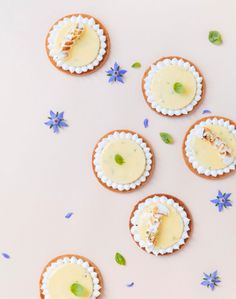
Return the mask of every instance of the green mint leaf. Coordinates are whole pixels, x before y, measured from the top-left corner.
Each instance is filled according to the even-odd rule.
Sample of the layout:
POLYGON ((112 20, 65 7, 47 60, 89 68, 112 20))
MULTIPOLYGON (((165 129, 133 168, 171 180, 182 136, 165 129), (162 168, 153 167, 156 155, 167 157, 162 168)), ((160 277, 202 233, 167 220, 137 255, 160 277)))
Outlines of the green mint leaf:
POLYGON ((73 283, 70 288, 71 291, 74 295, 78 297, 82 297, 83 296, 85 292, 85 288, 81 285, 78 283, 73 283))
POLYGON ((182 84, 179 82, 175 82, 173 86, 174 91, 179 94, 180 94, 184 92, 184 88, 183 84, 182 84))
POLYGON ((214 44, 217 45, 221 45, 222 43, 222 38, 221 34, 217 31, 210 31, 208 37, 209 41, 214 44))
POLYGON ((116 154, 114 158, 116 163, 120 165, 124 164, 125 163, 124 159, 120 154, 116 154))
POLYGON ((141 67, 141 63, 140 62, 137 62, 133 63, 131 67, 134 68, 140 68, 141 67))
POLYGON ((160 136, 164 143, 165 142, 167 144, 173 144, 174 141, 172 136, 168 133, 164 132, 162 132, 161 131, 160 136))
POLYGON ((126 265, 126 261, 124 257, 119 253, 117 252, 115 256, 115 262, 116 260, 117 264, 122 265, 126 265))

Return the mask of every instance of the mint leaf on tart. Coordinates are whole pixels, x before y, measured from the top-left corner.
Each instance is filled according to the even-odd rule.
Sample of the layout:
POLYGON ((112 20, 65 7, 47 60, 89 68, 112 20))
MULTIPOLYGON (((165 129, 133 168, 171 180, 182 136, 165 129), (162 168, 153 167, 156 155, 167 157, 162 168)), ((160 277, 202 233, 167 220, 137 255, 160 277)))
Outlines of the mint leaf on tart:
POLYGON ((123 165, 125 163, 124 159, 120 154, 116 154, 114 158, 115 162, 120 165, 123 165))
POLYGON ((119 253, 117 252, 115 256, 115 260, 117 263, 117 264, 125 266, 126 265, 126 261, 124 257, 119 253))
POLYGON ((217 31, 210 31, 208 37, 209 40, 212 44, 217 45, 221 45, 222 43, 222 38, 221 34, 217 31))
POLYGON ((161 132, 160 135, 160 136, 164 143, 165 142, 167 144, 173 144, 174 142, 173 138, 170 134, 165 132, 161 132))
POLYGON ((179 82, 175 82, 173 86, 174 91, 179 94, 182 94, 184 92, 184 88, 183 84, 182 84, 179 82))
POLYGON ((83 286, 76 282, 77 283, 73 283, 70 288, 71 291, 74 295, 78 297, 82 297, 83 296, 85 292, 85 288, 83 286))
POLYGON ((141 67, 141 63, 140 62, 137 62, 133 63, 131 67, 134 68, 140 68, 141 67))

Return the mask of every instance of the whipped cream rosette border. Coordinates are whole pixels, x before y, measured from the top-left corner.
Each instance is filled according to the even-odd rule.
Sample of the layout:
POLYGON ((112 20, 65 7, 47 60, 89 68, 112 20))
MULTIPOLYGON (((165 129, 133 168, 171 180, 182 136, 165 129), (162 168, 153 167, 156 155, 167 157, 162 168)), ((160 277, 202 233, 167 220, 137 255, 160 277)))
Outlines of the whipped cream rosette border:
POLYGON ((164 116, 175 117, 186 115, 193 111, 197 106, 203 99, 205 95, 205 81, 203 76, 199 69, 190 61, 184 58, 177 56, 167 56, 161 58, 152 64, 145 72, 143 76, 142 83, 142 89, 143 95, 147 103, 151 108, 151 109, 160 114, 164 116), (196 81, 196 93, 194 99, 188 105, 183 108, 177 109, 170 109, 162 107, 156 102, 151 92, 151 82, 154 76, 160 69, 164 68, 170 65, 176 65, 182 67, 186 70, 190 71, 193 75, 196 81))
POLYGON ((110 52, 110 40, 108 32, 103 24, 99 20, 94 17, 87 14, 80 13, 78 14, 73 14, 63 17, 56 22, 50 29, 47 35, 46 40, 46 51, 49 58, 52 64, 58 69, 65 73, 78 76, 85 75, 91 73, 95 71, 103 65, 106 61, 110 52), (98 35, 100 42, 100 47, 99 52, 95 60, 90 63, 90 64, 82 66, 71 66, 65 63, 61 58, 55 51, 55 46, 54 44, 57 32, 66 24, 70 22, 81 25, 87 25, 94 29, 98 35))
POLYGON ((176 252, 180 249, 187 243, 190 238, 192 233, 193 223, 191 214, 185 204, 180 200, 174 196, 167 194, 154 194, 146 197, 135 205, 130 217, 129 226, 131 235, 136 244, 142 249, 148 253, 156 256, 161 255, 168 255, 176 252), (159 249, 155 248, 153 244, 151 247, 149 243, 142 240, 138 231, 138 223, 139 215, 143 212, 144 208, 153 203, 158 203, 162 204, 165 203, 175 208, 179 213, 183 221, 184 229, 181 238, 173 245, 167 248, 159 249))
POLYGON ((48 294, 47 285, 48 282, 50 278, 51 273, 58 267, 65 264, 76 264, 80 265, 85 269, 87 270, 90 275, 93 282, 93 293, 91 297, 91 299, 97 299, 101 297, 103 289, 103 281, 102 276, 99 270, 95 264, 88 259, 82 256, 80 256, 76 254, 69 254, 67 255, 59 256, 50 261, 46 266, 43 271, 40 278, 40 295, 41 299, 51 299, 50 295, 48 294))
POLYGON ((236 169, 236 159, 232 160, 232 163, 224 168, 220 169, 213 170, 211 169, 207 169, 199 164, 196 160, 193 152, 191 148, 191 142, 193 137, 199 134, 199 129, 203 128, 204 126, 213 124, 214 125, 218 125, 222 126, 226 128, 236 137, 236 124, 231 120, 227 118, 219 116, 213 116, 209 117, 206 117, 199 120, 192 125, 187 132, 184 139, 183 146, 182 145, 184 159, 187 165, 192 172, 204 178, 211 179, 217 179, 222 178, 228 175, 233 173, 236 169))
POLYGON ((140 187, 150 179, 155 164, 155 160, 154 155, 152 148, 148 142, 142 136, 135 132, 128 130, 115 130, 108 133, 99 140, 94 149, 92 157, 92 165, 94 173, 96 177, 101 184, 108 189, 112 191, 119 192, 130 192, 140 187), (146 159, 146 166, 143 175, 138 179, 134 182, 129 184, 119 184, 111 180, 105 176, 101 168, 100 163, 100 157, 103 150, 106 145, 111 141, 117 139, 129 139, 136 142, 142 149, 145 155, 146 159))

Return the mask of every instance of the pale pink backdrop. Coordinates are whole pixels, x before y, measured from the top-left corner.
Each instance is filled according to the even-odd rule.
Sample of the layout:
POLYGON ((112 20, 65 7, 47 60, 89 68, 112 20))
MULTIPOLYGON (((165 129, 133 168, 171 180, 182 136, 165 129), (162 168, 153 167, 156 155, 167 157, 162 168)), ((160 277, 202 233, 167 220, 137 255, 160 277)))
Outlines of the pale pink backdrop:
POLYGON ((211 110, 213 114, 226 116, 236 121, 235 105, 236 74, 235 1, 195 0, 149 0, 143 1, 115 0, 53 0, 47 1, 14 0, 1 2, 0 16, 1 22, 1 105, 0 126, 1 130, 0 169, 1 184, 0 189, 0 252, 9 252, 11 259, 0 258, 1 299, 26 299, 39 298, 38 282, 41 270, 50 259, 63 253, 77 253, 87 256, 98 265, 103 274, 105 283, 104 299, 160 299, 235 298, 235 253, 236 249, 235 230, 236 222, 235 175, 224 180, 214 181, 205 180, 192 174, 184 164, 181 152, 182 142, 185 132, 192 123, 202 117, 202 110, 206 108, 211 110), (45 55, 44 43, 47 30, 58 18, 74 12, 83 12, 96 16, 105 24, 110 34, 112 45, 111 54, 105 66, 94 74, 81 78, 65 75, 54 68, 45 55), (117 194, 104 189, 96 180, 91 169, 91 156, 94 145, 101 136, 111 130, 121 128, 134 130, 146 137, 154 148, 157 162, 152 180, 140 190, 129 194, 117 194), (128 218, 134 204, 143 197, 158 192, 173 194, 183 200, 191 210, 194 220, 194 230, 191 242, 177 254, 166 257, 154 257, 140 250, 131 239, 128 228, 128 218), (191 115, 177 119, 164 118, 156 114, 148 107, 143 98, 140 85, 143 72, 154 61, 162 55, 179 55, 191 60, 200 68, 206 79, 207 91, 204 103, 191 115), (56 136, 43 124, 50 110, 65 111, 65 117, 70 126, 56 136), (108 85, 105 71, 116 61, 128 70, 124 84, 108 85), (233 207, 220 214, 210 202, 219 189, 232 193, 233 207), (217 269, 222 279, 221 285, 213 292, 200 285, 203 270, 209 272, 217 269), (222 32, 224 44, 218 47, 208 43, 208 31, 213 29, 222 32), (166 145, 159 138, 159 131, 166 131, 172 134, 175 140, 175 145, 166 145), (121 267, 114 262, 114 255, 117 250, 127 258, 127 267, 121 267), (130 67, 135 60, 142 62, 142 68, 135 70, 130 67), (151 123, 148 129, 143 128, 143 120, 146 116, 151 123), (63 217, 68 212, 75 212, 70 221, 63 217), (127 289, 126 284, 133 281, 135 286, 127 289))

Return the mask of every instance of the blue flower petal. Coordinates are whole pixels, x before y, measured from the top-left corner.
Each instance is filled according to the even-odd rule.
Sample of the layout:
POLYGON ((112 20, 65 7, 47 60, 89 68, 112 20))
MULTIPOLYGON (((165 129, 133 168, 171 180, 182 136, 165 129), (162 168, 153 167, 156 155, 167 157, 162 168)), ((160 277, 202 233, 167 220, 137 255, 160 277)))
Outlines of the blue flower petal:
POLYGON ((122 83, 124 83, 123 78, 121 76, 117 76, 116 80, 117 78, 117 82, 118 81, 122 83))
POLYGON ((225 203, 224 203, 227 207, 231 207, 232 205, 230 201, 225 201, 225 203))
POLYGON ((119 71, 120 66, 116 63, 118 62, 115 62, 114 67, 114 71, 119 71))
POLYGON ((144 122, 144 126, 146 129, 149 125, 149 120, 146 118, 145 117, 143 124, 144 122))
POLYGON ((48 126, 49 126, 53 125, 53 121, 51 120, 48 121, 44 123, 44 124, 48 126))
POLYGON ((120 70, 119 73, 119 75, 123 76, 127 71, 125 70, 120 70))
POLYGON ((108 75, 112 76, 114 72, 111 68, 110 70, 106 71, 107 75, 108 75))
POLYGON ((58 125, 53 125, 53 129, 54 133, 58 133, 59 131, 58 125))
POLYGON ((112 75, 109 79, 108 82, 111 83, 115 81, 116 81, 116 77, 112 75))
POLYGON ((134 286, 134 282, 130 282, 132 283, 128 283, 127 286, 128 287, 133 287, 134 286))
POLYGON ((224 198, 226 201, 231 195, 231 193, 226 193, 226 196, 225 194, 224 198))
POLYGON ((59 118, 57 119, 63 119, 64 115, 64 112, 60 112, 62 113, 59 113, 57 117, 59 118))
POLYGON ((222 211, 224 207, 225 206, 221 203, 219 203, 218 208, 219 212, 223 212, 222 211))
POLYGON ((62 127, 68 127, 68 125, 64 122, 66 121, 60 121, 59 125, 62 127))
POLYGON ((209 282, 206 280, 205 280, 201 282, 201 285, 208 286, 209 282))
POLYGON ((208 109, 204 109, 202 112, 202 114, 207 114, 212 112, 208 109))
POLYGON ((221 191, 219 189, 218 194, 217 196, 221 198, 222 196, 223 198, 223 195, 221 191))
POLYGON ((5 259, 10 259, 10 255, 7 253, 3 252, 2 255, 5 259))
POLYGON ((218 199, 214 199, 210 201, 215 204, 219 204, 220 202, 220 200, 218 199))
POLYGON ((53 120, 56 116, 56 115, 51 109, 50 114, 50 115, 53 120))
POLYGON ((73 212, 70 212, 66 214, 65 217, 65 218, 69 219, 73 216, 73 212))

